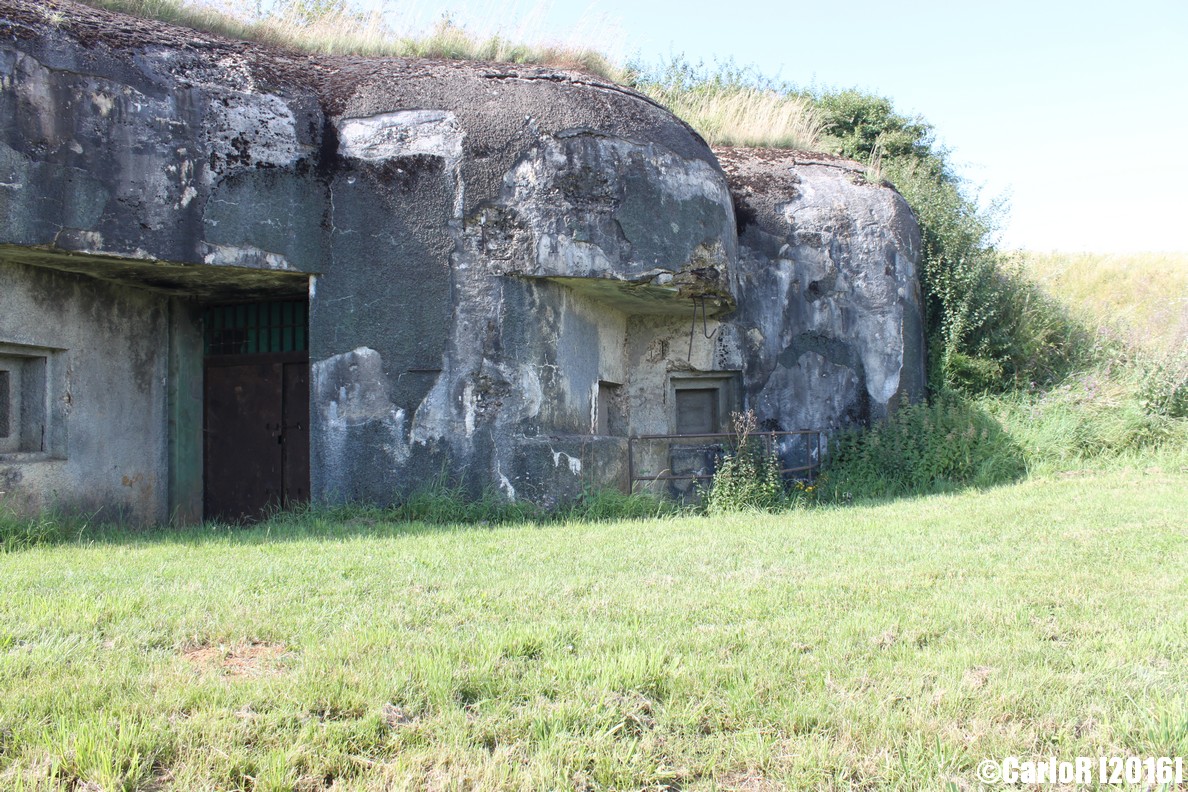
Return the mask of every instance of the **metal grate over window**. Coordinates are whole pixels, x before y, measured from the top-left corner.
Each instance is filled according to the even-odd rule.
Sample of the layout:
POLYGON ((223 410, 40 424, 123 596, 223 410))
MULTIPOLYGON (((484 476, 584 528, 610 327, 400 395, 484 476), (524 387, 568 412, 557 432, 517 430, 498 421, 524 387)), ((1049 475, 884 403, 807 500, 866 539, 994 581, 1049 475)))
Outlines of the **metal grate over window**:
POLYGON ((291 300, 212 306, 204 309, 204 346, 206 355, 233 355, 307 351, 308 347, 308 303, 303 300, 291 300))

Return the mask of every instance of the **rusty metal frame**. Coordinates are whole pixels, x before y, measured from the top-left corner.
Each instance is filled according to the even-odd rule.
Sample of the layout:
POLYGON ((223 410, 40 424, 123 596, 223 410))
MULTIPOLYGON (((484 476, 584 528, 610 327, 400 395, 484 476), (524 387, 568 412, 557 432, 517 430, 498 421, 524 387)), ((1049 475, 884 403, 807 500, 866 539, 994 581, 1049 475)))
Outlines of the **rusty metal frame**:
MULTIPOLYGON (((708 480, 713 478, 713 474, 680 474, 662 473, 654 475, 636 475, 635 464, 635 444, 640 441, 648 442, 699 439, 726 439, 734 441, 737 446, 737 434, 732 432, 722 433, 690 434, 657 434, 629 436, 627 446, 628 494, 634 494, 636 482, 708 480)), ((763 438, 766 453, 772 453, 777 437, 816 435, 816 460, 812 464, 780 469, 781 476, 803 473, 810 481, 814 480, 821 465, 824 433, 820 430, 795 430, 791 431, 750 432, 750 438, 763 438)))

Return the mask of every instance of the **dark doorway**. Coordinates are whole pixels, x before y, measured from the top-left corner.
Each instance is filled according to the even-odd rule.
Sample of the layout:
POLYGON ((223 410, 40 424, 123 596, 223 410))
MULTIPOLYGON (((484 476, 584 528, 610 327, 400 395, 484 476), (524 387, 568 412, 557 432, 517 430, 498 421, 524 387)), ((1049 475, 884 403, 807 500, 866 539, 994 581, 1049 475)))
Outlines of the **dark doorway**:
POLYGON ((309 367, 307 347, 307 305, 304 300, 210 306, 204 312, 205 359, 204 372, 204 517, 208 520, 239 521, 257 519, 269 511, 309 500, 309 367))

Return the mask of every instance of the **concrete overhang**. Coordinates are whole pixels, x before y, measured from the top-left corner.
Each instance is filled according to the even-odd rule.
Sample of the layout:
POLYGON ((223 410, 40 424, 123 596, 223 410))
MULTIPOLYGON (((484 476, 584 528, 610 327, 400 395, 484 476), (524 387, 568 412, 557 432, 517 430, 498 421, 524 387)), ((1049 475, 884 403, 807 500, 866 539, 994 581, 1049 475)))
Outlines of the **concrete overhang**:
POLYGON ((270 299, 288 297, 305 297, 308 292, 310 273, 219 265, 189 264, 72 252, 49 248, 0 245, 0 263, 9 262, 82 275, 110 282, 177 296, 193 297, 203 301, 270 299))

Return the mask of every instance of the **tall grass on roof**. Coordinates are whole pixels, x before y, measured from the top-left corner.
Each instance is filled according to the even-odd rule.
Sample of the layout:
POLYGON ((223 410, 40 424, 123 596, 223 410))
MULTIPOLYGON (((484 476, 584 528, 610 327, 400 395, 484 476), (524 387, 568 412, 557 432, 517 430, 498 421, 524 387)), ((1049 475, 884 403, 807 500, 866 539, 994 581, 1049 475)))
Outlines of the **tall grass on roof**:
POLYGON ((699 131, 710 145, 717 145, 819 150, 821 145, 822 122, 814 107, 806 100, 774 91, 740 87, 715 86, 702 90, 655 91, 651 96, 699 131))
POLYGON ((253 41, 301 52, 335 55, 414 57, 503 62, 526 65, 543 65, 581 70, 614 81, 622 71, 598 50, 586 46, 517 40, 497 32, 487 35, 477 34, 445 17, 427 31, 396 30, 384 15, 346 2, 306 2, 291 0, 256 13, 183 0, 84 0, 88 5, 243 40, 253 41))
POLYGON ((628 65, 627 83, 665 106, 692 126, 712 145, 724 145, 811 150, 823 150, 823 119, 810 96, 781 81, 771 79, 752 68, 740 67, 730 62, 708 66, 702 62, 692 63, 682 56, 669 59, 656 66, 635 63, 628 65))

